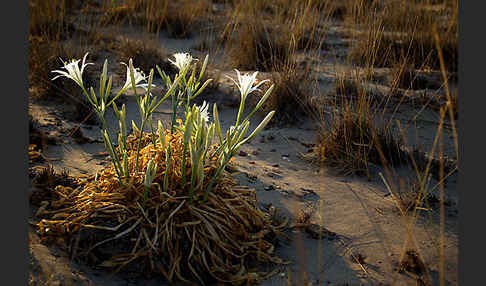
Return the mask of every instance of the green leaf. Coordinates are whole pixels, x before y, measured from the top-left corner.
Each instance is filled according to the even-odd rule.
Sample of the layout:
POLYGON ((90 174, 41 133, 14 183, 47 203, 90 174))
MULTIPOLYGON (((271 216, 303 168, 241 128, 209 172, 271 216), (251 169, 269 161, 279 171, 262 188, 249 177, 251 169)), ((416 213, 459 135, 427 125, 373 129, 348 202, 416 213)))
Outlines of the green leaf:
POLYGON ((223 140, 222 136, 220 123, 218 110, 217 107, 216 103, 214 103, 213 106, 213 113, 214 121, 216 128, 216 133, 217 133, 220 144, 221 145, 223 144, 223 140))
MULTIPOLYGON (((108 83, 108 85, 106 89, 105 94, 104 100, 105 102, 107 101, 111 90, 112 84, 112 76, 110 76, 108 83)), ((107 106, 109 106, 108 104, 107 106)))
POLYGON ((191 97, 191 101, 193 99, 201 93, 213 79, 210 79, 206 80, 199 90, 191 97))
POLYGON ((259 110, 264 103, 268 98, 272 92, 274 88, 275 85, 273 83, 270 88, 266 91, 264 95, 259 101, 254 109, 243 121, 243 122, 247 121, 253 116, 255 112, 259 110))
POLYGON ((113 106, 114 111, 116 116, 119 121, 121 117, 121 116, 120 112, 117 107, 116 103, 114 103, 113 106))
POLYGON ((203 63, 203 65, 200 72, 198 80, 198 82, 201 80, 205 72, 208 62, 209 55, 207 54, 203 63))
POLYGON ((104 94, 105 87, 106 83, 107 73, 107 60, 106 58, 103 67, 102 73, 100 77, 100 96, 101 98, 104 94))
POLYGON ((137 99, 138 101, 138 95, 136 89, 134 74, 134 70, 133 61, 130 57, 129 62, 129 64, 130 76, 132 88, 137 99))
POLYGON ((93 101, 96 105, 97 107, 98 105, 98 103, 97 98, 94 91, 92 87, 90 89, 91 96, 93 100, 93 101))
POLYGON ((276 111, 271 111, 262 121, 252 133, 246 138, 239 143, 238 144, 238 148, 243 144, 247 142, 257 135, 268 123, 273 116, 275 112, 276 111))
POLYGON ((152 69, 151 68, 148 80, 147 94, 150 94, 152 86, 153 77, 154 73, 154 70, 152 69))
POLYGON ((167 98, 172 94, 175 88, 179 82, 181 77, 179 76, 176 77, 176 78, 169 89, 166 93, 164 97, 151 109, 151 112, 155 111, 158 106, 167 98))

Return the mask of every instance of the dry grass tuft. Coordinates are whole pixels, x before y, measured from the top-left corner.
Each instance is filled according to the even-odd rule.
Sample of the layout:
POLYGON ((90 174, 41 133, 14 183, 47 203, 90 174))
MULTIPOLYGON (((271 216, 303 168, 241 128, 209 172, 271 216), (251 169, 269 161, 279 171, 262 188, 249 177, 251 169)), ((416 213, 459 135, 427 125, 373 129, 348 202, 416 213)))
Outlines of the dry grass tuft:
MULTIPOLYGON (((57 186, 51 190, 53 199, 36 215, 43 219, 38 223, 39 231, 45 238, 62 237, 66 242, 79 240, 72 250, 72 256, 82 258, 94 264, 117 270, 126 267, 146 273, 158 273, 164 275, 170 283, 181 281, 206 284, 217 283, 254 283, 267 276, 276 273, 265 273, 257 271, 255 262, 285 263, 274 255, 274 243, 276 236, 286 225, 286 221, 278 225, 271 219, 274 214, 258 209, 255 190, 236 185, 235 181, 227 171, 210 194, 206 203, 201 201, 202 193, 196 193, 194 202, 190 203, 186 192, 180 182, 183 146, 183 136, 179 133, 172 135, 166 130, 167 142, 173 147, 171 170, 165 168, 165 149, 159 144, 154 149, 150 134, 143 134, 140 166, 142 170, 146 168, 149 160, 154 159, 159 165, 152 188, 144 201, 143 174, 134 171, 137 139, 132 133, 128 141, 129 154, 130 182, 120 185, 112 166, 83 181, 78 180, 78 187, 57 186), (169 187, 165 193, 161 188, 165 172, 169 172, 169 187)), ((211 174, 218 168, 211 162, 205 166, 205 172, 211 174)))
POLYGON ((326 31, 321 23, 324 18, 328 17, 328 13, 322 13, 324 3, 309 1, 295 1, 281 0, 272 2, 253 0, 236 4, 231 18, 226 26, 224 36, 226 43, 226 48, 232 65, 242 69, 268 71, 276 71, 286 64, 294 59, 296 50, 307 51, 318 46, 323 42, 326 31))
POLYGON ((390 128, 383 124, 383 126, 375 119, 372 112, 370 99, 361 94, 357 99, 343 99, 341 103, 335 103, 335 111, 331 123, 327 125, 325 120, 322 120, 318 135, 317 152, 321 161, 339 169, 344 173, 349 174, 367 174, 369 177, 369 163, 388 166, 398 165, 404 162, 405 158, 403 152, 400 147, 402 143, 396 139, 390 128))
POLYGON ((356 77, 349 73, 344 72, 342 73, 337 73, 336 80, 334 88, 334 93, 338 98, 342 97, 349 98, 354 97, 356 98, 361 95, 365 93, 365 91, 360 81, 359 77, 356 77))
POLYGON ((404 63, 406 64, 398 64, 393 66, 390 73, 387 77, 387 83, 393 90, 397 88, 408 90, 435 89, 436 90, 442 87, 441 81, 437 80, 433 80, 430 75, 428 78, 425 73, 417 71, 412 65, 404 63))
POLYGON ((439 46, 443 52, 447 71, 451 74, 457 73, 458 38, 457 19, 458 10, 456 5, 444 5, 434 9, 428 5, 426 1, 417 1, 413 2, 391 3, 386 2, 368 9, 361 9, 359 13, 354 13, 348 20, 349 24, 360 28, 364 31, 357 33, 348 57, 354 62, 368 66, 386 67, 405 60, 416 68, 422 66, 438 70, 440 67, 436 45, 434 38, 435 27, 440 36, 439 46))
POLYGON ((77 185, 75 179, 71 176, 67 170, 64 170, 60 172, 56 172, 54 168, 50 165, 46 165, 48 166, 42 168, 35 173, 33 180, 33 186, 38 187, 44 189, 52 189, 59 185, 62 185, 68 187, 74 187, 77 185))
MULTIPOLYGON (((139 68, 147 74, 148 74, 151 68, 155 69, 156 64, 163 70, 170 74, 177 72, 168 61, 169 56, 163 47, 159 47, 156 41, 151 39, 139 40, 125 38, 121 40, 119 44, 115 46, 114 52, 120 62, 128 63, 129 59, 132 58, 135 66, 139 68)), ((126 67, 121 65, 119 67, 122 74, 126 74, 126 67)))
POLYGON ((135 23, 139 25, 145 26, 147 33, 158 33, 163 29, 167 30, 170 37, 177 38, 186 38, 192 35, 202 22, 206 21, 210 16, 211 1, 207 0, 197 1, 184 0, 180 1, 156 0, 143 1, 133 0, 127 1, 126 6, 116 7, 113 11, 114 16, 110 16, 109 19, 112 19, 120 13, 122 19, 127 18, 135 23))
POLYGON ((30 36, 29 39, 29 87, 33 96, 41 99, 46 98, 52 91, 54 83, 51 80, 52 76, 51 71, 58 68, 60 62, 59 61, 58 56, 61 52, 56 52, 59 50, 59 46, 54 45, 48 41, 41 37, 30 36))
POLYGON ((229 40, 227 50, 230 57, 231 65, 241 69, 267 71, 272 71, 277 66, 281 66, 290 61, 289 39, 285 39, 281 31, 267 25, 263 21, 254 19, 240 25, 229 40))
POLYGON ((167 13, 165 26, 170 36, 174 38, 186 38, 192 35, 202 22, 207 19, 212 3, 208 0, 203 0, 195 2, 190 0, 185 0, 181 1, 169 1, 169 13, 167 13))
MULTIPOLYGON (((283 125, 288 124, 295 124, 312 113, 311 100, 311 92, 312 84, 307 70, 301 70, 292 65, 287 65, 279 72, 273 72, 271 79, 272 84, 275 84, 274 90, 262 107, 262 112, 268 112, 272 110, 276 111, 273 121, 273 124, 283 125)), ((254 100, 255 104, 259 100, 260 96, 255 96, 254 100)))
POLYGON ((72 25, 67 22, 67 11, 70 7, 66 5, 71 1, 53 1, 33 0, 29 0, 29 35, 36 36, 56 41, 64 39, 72 32, 72 25))

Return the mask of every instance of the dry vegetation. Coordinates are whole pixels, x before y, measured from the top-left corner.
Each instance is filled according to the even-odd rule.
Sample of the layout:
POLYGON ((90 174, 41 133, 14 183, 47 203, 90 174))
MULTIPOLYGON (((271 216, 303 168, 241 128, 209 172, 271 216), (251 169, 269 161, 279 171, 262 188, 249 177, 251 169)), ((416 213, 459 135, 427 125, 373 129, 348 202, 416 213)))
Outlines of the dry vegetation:
MULTIPOLYGON (((36 185, 44 187, 30 197, 31 203, 42 206, 36 211, 36 216, 42 219, 39 224, 40 234, 48 238, 62 237, 65 247, 78 240, 73 256, 89 263, 111 268, 117 271, 127 267, 142 273, 162 273, 169 282, 176 280, 206 284, 220 282, 243 283, 254 283, 270 274, 256 270, 252 261, 286 263, 273 254, 276 235, 286 228, 286 222, 273 220, 272 213, 258 209, 255 191, 236 184, 234 178, 226 172, 219 184, 214 187, 205 203, 201 199, 204 193, 196 194, 195 203, 189 203, 187 194, 182 185, 179 169, 182 165, 183 135, 179 133, 172 135, 166 130, 167 143, 172 146, 172 163, 170 169, 160 168, 155 175, 154 185, 158 186, 159 191, 152 190, 145 197, 144 178, 135 171, 136 153, 138 138, 134 133, 128 138, 129 165, 132 175, 130 183, 121 185, 112 166, 100 172, 98 181, 92 176, 83 180, 76 180, 65 173, 57 174, 49 166, 35 177, 36 185), (169 189, 163 193, 161 189, 165 172, 169 172, 169 189), (115 236, 116 230, 124 230, 115 236)), ((150 159, 154 159, 160 166, 164 166, 165 150, 159 143, 154 149, 150 132, 142 135, 141 166, 145 170, 150 159)), ((213 174, 217 168, 214 163, 204 167, 213 174)))
MULTIPOLYGON (((392 131, 389 126, 384 125, 384 123, 377 120, 377 114, 373 110, 373 106, 366 94, 358 90, 357 96, 350 99, 342 98, 339 103, 335 102, 336 109, 330 124, 323 119, 318 138, 318 155, 323 162, 336 166, 344 172, 348 174, 353 173, 369 175, 369 163, 388 166, 397 166, 405 161, 405 155, 401 148, 402 143, 392 131)), ((353 84, 353 91, 357 90, 353 84)))
MULTIPOLYGON (((162 69, 169 74, 175 73, 174 68, 169 63, 167 59, 169 55, 163 48, 159 47, 158 43, 153 39, 148 38, 143 40, 122 39, 115 44, 113 51, 119 62, 129 63, 128 62, 130 58, 134 61, 145 74, 149 74, 151 68, 152 70, 156 64, 162 69)), ((120 74, 126 73, 126 67, 120 65, 120 74)))

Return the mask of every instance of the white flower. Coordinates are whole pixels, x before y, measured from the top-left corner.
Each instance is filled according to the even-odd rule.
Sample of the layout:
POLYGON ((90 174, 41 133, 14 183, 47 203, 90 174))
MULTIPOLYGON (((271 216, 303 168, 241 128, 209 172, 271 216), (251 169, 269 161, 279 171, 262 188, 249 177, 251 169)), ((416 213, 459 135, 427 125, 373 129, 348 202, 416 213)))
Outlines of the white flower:
MULTIPOLYGON (((148 84, 144 83, 140 85, 140 82, 146 80, 146 78, 143 73, 143 72, 138 69, 139 68, 135 68, 133 69, 134 75, 134 79, 136 88, 137 87, 141 87, 145 89, 147 88, 148 84)), ((123 91, 131 87, 131 74, 129 65, 126 64, 122 62, 120 63, 124 65, 127 67, 126 77, 126 81, 123 87, 122 88, 123 91)))
POLYGON ((179 72, 181 72, 185 71, 185 69, 189 67, 193 60, 193 57, 188 53, 175 53, 174 55, 175 61, 168 59, 170 62, 178 68, 179 72))
POLYGON ((209 120, 209 116, 208 112, 209 104, 205 101, 203 101, 203 103, 199 108, 199 109, 200 114, 202 121, 203 119, 206 124, 209 120))
POLYGON ((236 68, 235 71, 237 72, 238 82, 237 82, 232 78, 228 76, 227 77, 231 79, 237 86, 240 92, 242 99, 247 98, 245 97, 254 91, 259 91, 261 90, 257 88, 268 80, 264 80, 259 82, 256 86, 253 86, 256 81, 257 81, 256 77, 258 73, 258 71, 255 72, 251 75, 247 74, 245 75, 241 75, 239 71, 236 68))
POLYGON ((80 70, 78 63, 81 61, 72 59, 71 62, 63 62, 64 64, 63 68, 67 70, 66 71, 58 70, 53 70, 52 72, 61 74, 56 76, 51 80, 55 80, 59 77, 63 77, 63 76, 71 79, 76 82, 79 86, 84 88, 82 77, 82 72, 83 74, 84 69, 87 65, 94 64, 92 63, 86 63, 86 58, 88 54, 89 53, 86 53, 83 58, 82 65, 81 63, 81 68, 80 70))

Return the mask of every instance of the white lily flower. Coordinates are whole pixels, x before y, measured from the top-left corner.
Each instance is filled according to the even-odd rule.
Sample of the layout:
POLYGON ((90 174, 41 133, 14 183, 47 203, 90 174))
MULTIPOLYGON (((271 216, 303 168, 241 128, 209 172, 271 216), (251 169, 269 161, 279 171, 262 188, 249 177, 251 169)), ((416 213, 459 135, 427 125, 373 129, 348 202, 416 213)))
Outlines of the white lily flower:
MULTIPOLYGON (((141 84, 139 83, 143 81, 147 79, 146 78, 143 73, 143 71, 141 71, 137 68, 133 68, 134 74, 135 87, 141 87, 147 90, 148 84, 145 83, 141 84)), ((123 91, 131 87, 131 76, 130 69, 129 65, 126 64, 122 62, 120 63, 124 65, 127 67, 126 77, 126 81, 123 87, 122 88, 123 91)))
POLYGON ((203 103, 199 108, 200 115, 202 119, 207 124, 209 121, 209 115, 208 111, 209 105, 206 101, 203 101, 203 103))
POLYGON ((181 72, 185 70, 189 67, 193 60, 193 57, 188 53, 176 53, 173 55, 176 61, 174 61, 169 58, 168 60, 174 65, 178 68, 179 72, 181 72))
POLYGON ((261 90, 257 88, 265 82, 270 81, 268 80, 264 80, 259 82, 257 85, 253 86, 257 80, 256 77, 258 73, 258 71, 255 72, 251 75, 247 74, 245 75, 241 75, 239 71, 236 69, 234 70, 237 72, 238 82, 237 82, 232 78, 228 76, 227 77, 231 79, 237 86, 240 92, 242 98, 245 99, 247 95, 254 91, 259 91, 261 90))
POLYGON ((89 53, 86 53, 83 58, 83 60, 81 65, 81 69, 80 70, 78 63, 81 61, 72 59, 71 62, 64 62, 63 60, 64 65, 63 68, 67 70, 66 71, 58 70, 54 70, 51 72, 58 73, 60 74, 56 76, 51 80, 54 80, 60 77, 65 77, 71 79, 77 83, 80 87, 84 88, 82 77, 82 72, 83 74, 84 69, 87 65, 91 65, 94 63, 86 63, 86 58, 88 54, 89 53))

